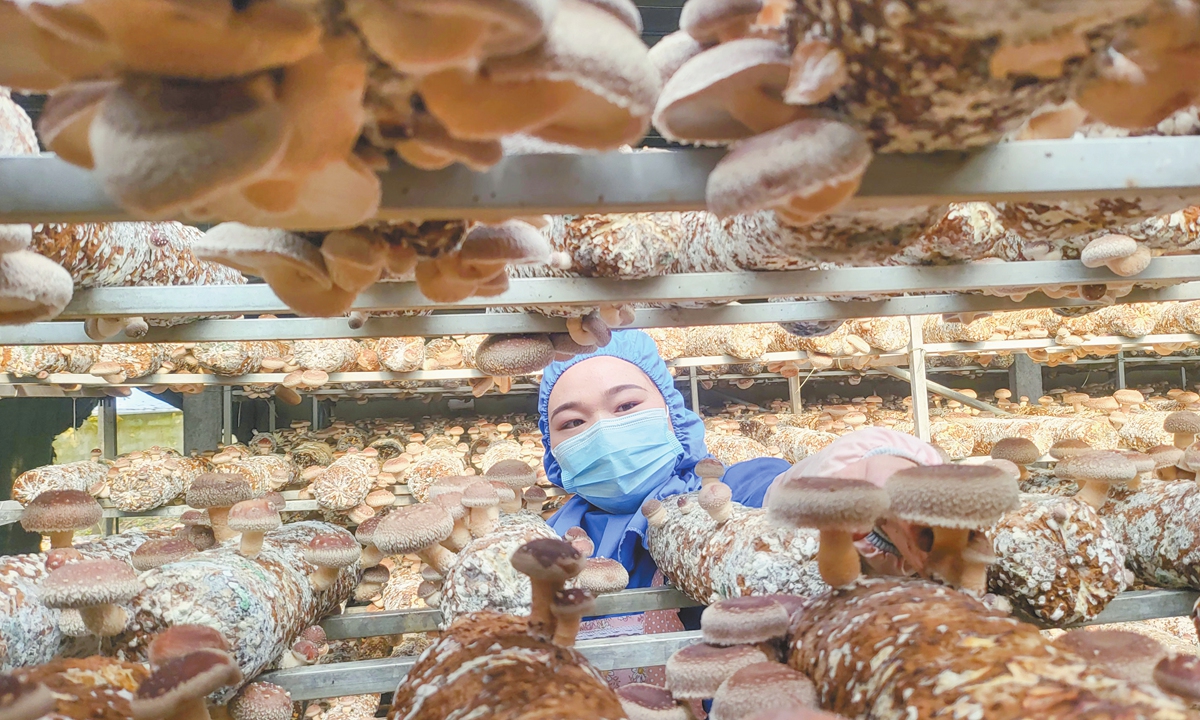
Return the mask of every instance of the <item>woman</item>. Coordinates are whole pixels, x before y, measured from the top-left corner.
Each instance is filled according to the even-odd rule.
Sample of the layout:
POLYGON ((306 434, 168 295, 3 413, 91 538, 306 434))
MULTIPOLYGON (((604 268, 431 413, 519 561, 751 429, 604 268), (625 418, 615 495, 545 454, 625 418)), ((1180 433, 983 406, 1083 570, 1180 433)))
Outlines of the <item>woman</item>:
MULTIPOLYGON (((641 331, 616 331, 609 345, 590 354, 551 364, 544 372, 539 395, 539 419, 543 436, 545 470, 550 481, 575 495, 548 521, 560 536, 573 526, 583 527, 595 545, 595 556, 617 559, 630 572, 630 588, 651 586, 657 568, 645 545, 646 522, 639 509, 647 498, 659 499, 698 489, 701 483, 692 469, 707 456, 702 420, 686 406, 651 338, 641 331)), ((731 487, 734 502, 760 508, 772 483, 794 476, 833 476, 865 478, 882 486, 895 471, 916 465, 939 464, 943 460, 932 446, 909 435, 880 428, 868 428, 843 437, 793 467, 777 458, 759 458, 729 466, 722 481, 731 487)), ((858 543, 869 571, 881 574, 908 574, 922 570, 926 541, 904 523, 886 521, 858 543)))

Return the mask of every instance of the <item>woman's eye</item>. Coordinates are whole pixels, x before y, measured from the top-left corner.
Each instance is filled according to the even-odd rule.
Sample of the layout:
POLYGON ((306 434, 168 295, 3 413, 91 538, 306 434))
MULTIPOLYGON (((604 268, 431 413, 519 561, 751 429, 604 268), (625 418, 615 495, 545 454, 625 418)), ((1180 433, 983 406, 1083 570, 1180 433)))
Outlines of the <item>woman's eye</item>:
POLYGON ((572 429, 579 426, 583 424, 583 421, 579 419, 566 420, 560 427, 560 430, 565 430, 572 429))
POLYGON ((642 403, 639 401, 629 401, 618 406, 617 411, 619 413, 627 412, 635 408, 642 403))

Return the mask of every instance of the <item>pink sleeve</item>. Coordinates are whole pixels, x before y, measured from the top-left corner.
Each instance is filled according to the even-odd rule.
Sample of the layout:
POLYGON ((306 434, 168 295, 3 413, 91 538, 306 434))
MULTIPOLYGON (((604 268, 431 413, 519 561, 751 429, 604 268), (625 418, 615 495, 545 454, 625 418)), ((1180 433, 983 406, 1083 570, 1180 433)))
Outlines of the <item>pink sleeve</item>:
POLYGON ((943 463, 941 457, 932 446, 911 435, 884 428, 868 427, 840 437, 824 449, 803 459, 785 474, 792 476, 809 476, 818 477, 832 475, 852 463, 863 459, 869 452, 884 449, 892 452, 885 453, 907 457, 923 465, 934 465, 943 463))

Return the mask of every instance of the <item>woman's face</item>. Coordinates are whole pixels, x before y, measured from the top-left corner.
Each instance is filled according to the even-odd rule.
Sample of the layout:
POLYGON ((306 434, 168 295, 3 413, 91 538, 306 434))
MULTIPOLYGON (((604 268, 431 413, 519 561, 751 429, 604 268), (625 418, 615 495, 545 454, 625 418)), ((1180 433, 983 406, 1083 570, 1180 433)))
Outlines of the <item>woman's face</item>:
POLYGON ((556 447, 560 442, 583 432, 597 421, 652 409, 666 409, 665 399, 651 380, 642 370, 625 360, 608 356, 598 356, 581 362, 566 370, 555 384, 548 399, 548 419, 551 448, 556 447))

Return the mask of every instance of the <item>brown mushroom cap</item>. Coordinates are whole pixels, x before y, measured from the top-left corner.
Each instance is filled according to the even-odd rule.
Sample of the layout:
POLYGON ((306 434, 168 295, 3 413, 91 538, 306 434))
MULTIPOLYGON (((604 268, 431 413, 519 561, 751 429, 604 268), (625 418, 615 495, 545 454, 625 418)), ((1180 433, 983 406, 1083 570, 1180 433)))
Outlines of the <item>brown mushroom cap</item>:
POLYGON ((552 249, 546 236, 536 228, 528 223, 520 220, 511 220, 495 225, 477 225, 468 232, 459 250, 460 261, 475 263, 545 264, 549 262, 552 249))
POLYGON ((32 226, 27 224, 0 224, 0 254, 28 249, 32 242, 32 226))
POLYGON ((387 583, 390 578, 390 571, 384 565, 375 565, 364 570, 361 579, 362 583, 382 585, 387 583))
POLYGON ((280 527, 281 523, 278 511, 273 508, 270 502, 264 498, 259 498, 236 503, 230 510, 228 518, 229 527, 233 530, 240 532, 265 532, 280 527))
POLYGON ((1019 481, 1021 477, 1021 468, 1016 464, 1009 460, 992 458, 986 461, 982 464, 1000 469, 1007 475, 1015 480, 1019 481))
POLYGON ((701 617, 701 626, 704 642, 715 646, 747 645, 765 642, 785 637, 788 632, 790 615, 785 607, 773 598, 746 596, 719 601, 705 608, 701 617))
POLYGON ((649 56, 650 62, 659 70, 661 82, 665 85, 683 64, 699 54, 704 50, 704 46, 684 31, 680 30, 667 35, 658 40, 650 49, 649 56))
POLYGON ((482 508, 491 507, 499 504, 500 500, 496 488, 492 486, 489 482, 481 481, 470 483, 463 492, 462 503, 464 507, 471 508, 482 508))
POLYGON ((1100 450, 1087 453, 1074 458, 1070 462, 1070 470, 1074 479, 1107 483, 1126 482, 1134 479, 1138 473, 1134 462, 1117 452, 1100 450))
POLYGON ((248 179, 282 157, 289 133, 288 119, 275 95, 275 87, 270 77, 264 74, 246 78, 200 82, 128 74, 105 97, 90 127, 89 139, 98 176, 109 195, 125 207, 146 215, 163 215, 200 203, 248 179))
POLYGON ((30 250, 19 250, 0 254, 0 325, 22 324, 50 319, 58 315, 70 301, 73 293, 73 280, 68 272, 52 260, 30 250))
POLYGON ((138 547, 130 556, 130 563, 138 572, 148 570, 181 560, 197 551, 196 546, 187 539, 180 537, 171 537, 147 540, 138 547))
POLYGON ((712 698, 725 680, 743 667, 768 660, 766 654, 756 647, 744 645, 728 647, 717 647, 705 644, 696 644, 684 648, 671 655, 666 664, 667 685, 676 699, 691 700, 712 698))
POLYGON ((484 473, 484 477, 489 480, 499 481, 517 491, 522 491, 526 488, 533 486, 537 480, 537 475, 526 462, 516 459, 508 459, 500 461, 493 465, 484 473))
POLYGON ((210 649, 202 649, 181 657, 174 658, 162 665, 140 685, 130 704, 135 718, 156 718, 171 717, 179 705, 203 698, 221 688, 238 683, 242 680, 242 674, 237 664, 227 652, 210 649))
POLYGON ((805 111, 784 103, 782 95, 790 70, 790 59, 786 47, 773 41, 759 38, 747 38, 726 43, 705 50, 683 64, 670 78, 659 97, 654 114, 654 125, 664 137, 674 141, 702 144, 726 144, 777 128, 800 118, 805 111))
POLYGON ((386 516, 375 529, 372 539, 381 552, 387 555, 399 555, 412 554, 445 540, 454 531, 454 518, 439 506, 427 503, 422 503, 398 508, 386 516))
POLYGON ((707 44, 730 40, 745 34, 756 20, 764 5, 763 0, 687 0, 682 9, 679 22, 681 30, 699 42, 707 44))
POLYGON ((962 529, 980 529, 990 527, 1005 513, 1018 505, 1019 488, 1016 481, 997 468, 986 466, 938 465, 905 469, 894 474, 887 482, 886 489, 890 499, 890 513, 900 520, 936 527, 962 529))
POLYGON ((293 707, 290 695, 283 687, 262 681, 246 685, 227 705, 232 720, 291 720, 293 707))
POLYGON ((361 548, 358 542, 347 530, 322 532, 315 535, 306 546, 305 557, 307 561, 321 567, 330 568, 343 568, 353 564, 358 560, 361 554, 361 548))
POLYGON ((542 370, 554 360, 555 349, 548 335, 542 334, 512 334, 510 335, 489 335, 480 345, 476 351, 475 360, 476 367, 483 372, 495 376, 508 376, 528 374, 542 370))
POLYGON ((1036 444, 1025 438, 1012 437, 999 440, 993 447, 991 453, 992 458, 1008 460, 1018 465, 1027 465, 1036 461, 1041 457, 1041 453, 1036 444))
POLYGON ((542 538, 525 543, 515 551, 510 559, 513 568, 533 579, 554 582, 563 582, 580 574, 586 566, 586 561, 580 552, 567 542, 552 538, 542 538))
POLYGON ((196 478, 189 487, 186 497, 187 504, 194 508, 202 509, 230 507, 242 501, 252 499, 253 495, 249 484, 242 475, 229 473, 205 473, 196 478))
POLYGON ((1069 459, 1091 450, 1091 446, 1083 440, 1076 438, 1069 438, 1055 442, 1048 450, 1048 454, 1055 459, 1060 461, 1069 459))
POLYGON ((154 636, 147 648, 147 659, 152 667, 160 666, 172 659, 184 656, 201 649, 212 649, 229 652, 231 648, 224 636, 217 630, 208 626, 193 624, 173 625, 154 636))
POLYGON ((695 467, 695 472, 698 477, 706 479, 719 479, 724 476, 725 467, 720 461, 714 458, 705 458, 698 462, 695 467))
POLYGON ((204 236, 191 247, 199 259, 222 263, 250 275, 261 276, 270 268, 277 272, 289 271, 299 280, 321 289, 329 289, 332 284, 319 248, 299 235, 282 230, 251 227, 240 223, 229 222, 219 224, 205 232, 204 236))
POLYGON ((644 683, 632 683, 618 688, 616 692, 621 705, 629 720, 693 720, 693 716, 688 708, 678 703, 668 689, 644 683))
POLYGON ((43 684, 26 684, 9 674, 0 674, 0 716, 8 720, 37 720, 55 709, 56 701, 53 693, 43 684))
POLYGON ((1105 265, 1110 262, 1131 256, 1137 251, 1138 245, 1134 239, 1125 235, 1109 234, 1091 240, 1080 253, 1080 260, 1087 268, 1097 268, 1105 265))
POLYGON ((1166 650, 1156 641, 1142 634, 1133 631, 1113 630, 1077 629, 1066 632, 1055 640, 1054 644, 1078 655, 1090 664, 1099 665, 1128 680, 1143 683, 1152 683, 1154 668, 1166 655, 1166 650))
POLYGON ((585 354, 589 354, 595 351, 597 347, 596 345, 582 345, 578 343, 571 337, 569 333, 551 333, 549 337, 555 349, 556 355, 556 359, 563 360, 568 359, 576 355, 585 354))
POLYGON ((1121 450, 1119 453, 1133 462, 1136 470, 1138 474, 1151 472, 1156 469, 1156 460, 1148 454, 1132 450, 1121 450))
POLYGON ((1145 401, 1145 399, 1141 392, 1133 389, 1126 388, 1120 389, 1113 393, 1113 398, 1123 405, 1130 405, 1139 404, 1145 401))
POLYGON ((787 479, 773 488, 767 507, 767 519, 774 524, 795 527, 832 528, 852 533, 868 531, 888 509, 888 492, 865 480, 849 478, 810 478, 801 477, 787 479))
POLYGON ((1155 462, 1155 470, 1166 467, 1175 467, 1183 458, 1185 451, 1182 449, 1167 445, 1161 445, 1150 449, 1148 453, 1155 462))
POLYGON ((101 521, 103 514, 103 508, 93 497, 84 491, 74 490, 47 490, 37 495, 23 510, 20 521, 23 528, 28 531, 44 534, 86 529, 101 521))
POLYGON ((73 548, 54 548, 47 552, 44 566, 47 571, 51 572, 67 564, 77 562, 83 560, 84 556, 77 550, 73 548))
POLYGON ((628 572, 622 564, 615 560, 608 558, 588 558, 584 568, 575 581, 577 586, 597 595, 601 594, 619 592, 627 588, 629 580, 628 572))
POLYGON ((738 670, 724 681, 714 696, 711 714, 712 720, 732 720, 751 717, 758 713, 770 710, 783 710, 795 707, 813 707, 817 705, 816 690, 811 680, 803 674, 776 661, 749 665, 738 670))
POLYGON ((1152 675, 1154 683, 1161 689, 1172 694, 1179 696, 1192 703, 1200 700, 1200 659, 1194 656, 1180 655, 1179 656, 1164 658, 1154 667, 1152 675))
POLYGON ((595 612, 595 599, 591 592, 582 588, 571 588, 562 590, 556 592, 551 607, 551 611, 556 618, 581 617, 589 615, 595 612))
POLYGON ((872 157, 871 149, 863 135, 850 125, 831 118, 814 117, 796 121, 742 142, 723 158, 709 175, 706 192, 708 210, 722 218, 768 208, 784 213, 790 222, 803 223, 839 207, 853 196, 872 157))
POLYGON ((41 602, 48 607, 59 609, 81 609, 100 605, 121 604, 130 601, 142 588, 133 569, 126 563, 110 559, 100 559, 82 561, 65 565, 50 573, 39 587, 41 602))
POLYGON ((1200 415, 1192 411, 1185 410, 1173 412, 1164 419, 1163 428, 1166 432, 1174 433, 1193 434, 1200 434, 1200 415))

